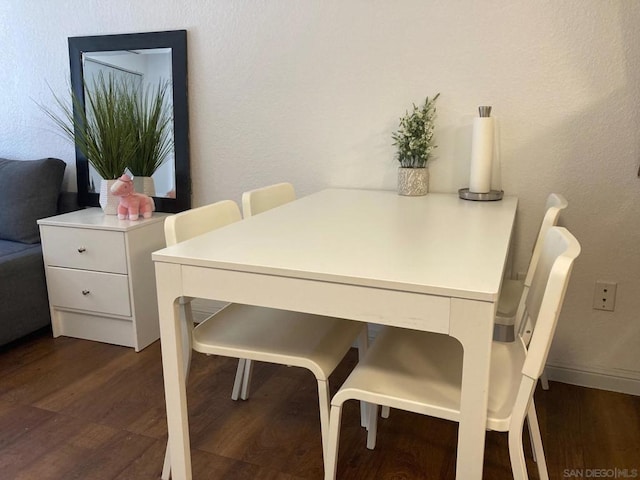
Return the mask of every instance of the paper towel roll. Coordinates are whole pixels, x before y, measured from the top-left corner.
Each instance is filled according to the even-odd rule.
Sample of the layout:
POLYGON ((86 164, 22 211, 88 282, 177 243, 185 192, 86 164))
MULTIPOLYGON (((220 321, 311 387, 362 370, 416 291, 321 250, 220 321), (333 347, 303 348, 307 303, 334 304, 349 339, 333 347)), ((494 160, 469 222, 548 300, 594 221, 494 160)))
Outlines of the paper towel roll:
POLYGON ((491 189, 492 163, 493 157, 494 127, 494 122, 492 117, 479 117, 474 119, 473 128, 469 191, 475 193, 489 193, 491 189))

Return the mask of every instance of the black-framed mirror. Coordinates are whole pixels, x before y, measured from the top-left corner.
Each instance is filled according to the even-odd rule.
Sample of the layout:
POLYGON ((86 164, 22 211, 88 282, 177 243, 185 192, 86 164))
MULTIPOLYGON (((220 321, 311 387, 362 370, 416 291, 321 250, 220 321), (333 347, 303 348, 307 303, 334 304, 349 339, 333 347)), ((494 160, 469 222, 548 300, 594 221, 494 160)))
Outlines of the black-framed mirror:
MULTIPOLYGON (((94 36, 72 37, 68 38, 72 92, 80 100, 79 107, 84 109, 85 89, 85 77, 89 75, 89 64, 120 71, 144 77, 144 68, 135 66, 142 62, 155 65, 153 74, 149 74, 157 84, 158 78, 169 80, 172 87, 173 129, 173 153, 167 161, 167 165, 158 175, 158 185, 154 199, 157 211, 177 213, 191 208, 191 180, 190 176, 187 77, 187 39, 186 30, 94 36)), ((95 174, 86 157, 76 147, 76 158, 78 201, 81 206, 99 206, 99 194, 96 188, 95 174)))

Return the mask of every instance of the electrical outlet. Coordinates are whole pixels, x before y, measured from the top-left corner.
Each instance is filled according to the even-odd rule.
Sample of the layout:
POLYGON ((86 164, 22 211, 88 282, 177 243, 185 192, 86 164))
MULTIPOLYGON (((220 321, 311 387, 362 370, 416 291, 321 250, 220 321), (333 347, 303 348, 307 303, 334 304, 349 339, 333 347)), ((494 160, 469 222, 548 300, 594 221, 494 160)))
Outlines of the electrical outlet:
POLYGON ((609 311, 614 311, 617 286, 617 283, 611 282, 597 281, 595 287, 593 303, 593 309, 609 311))

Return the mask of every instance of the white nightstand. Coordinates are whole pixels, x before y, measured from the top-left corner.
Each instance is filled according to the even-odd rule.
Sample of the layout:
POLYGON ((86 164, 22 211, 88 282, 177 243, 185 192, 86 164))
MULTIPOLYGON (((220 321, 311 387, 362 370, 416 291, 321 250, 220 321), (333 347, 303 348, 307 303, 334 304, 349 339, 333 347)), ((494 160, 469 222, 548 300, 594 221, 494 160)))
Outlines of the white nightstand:
POLYGON ((134 221, 119 220, 116 215, 104 215, 100 208, 90 208, 39 220, 53 330, 54 337, 62 335, 133 347, 138 352, 159 338, 159 329, 155 278, 151 252, 165 247, 164 232, 164 220, 169 214, 155 212, 151 218, 134 221))

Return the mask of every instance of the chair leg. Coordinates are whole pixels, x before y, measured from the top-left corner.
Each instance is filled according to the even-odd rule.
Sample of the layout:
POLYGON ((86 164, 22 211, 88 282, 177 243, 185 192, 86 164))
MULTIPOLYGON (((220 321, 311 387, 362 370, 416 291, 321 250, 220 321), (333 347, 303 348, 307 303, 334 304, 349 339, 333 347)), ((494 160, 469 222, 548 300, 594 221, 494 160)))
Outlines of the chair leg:
POLYGON ((239 399, 243 381, 246 362, 246 359, 239 359, 233 387, 231 398, 235 401, 239 399))
MULTIPOLYGON (((358 338, 358 358, 359 362, 363 360, 366 354, 368 347, 368 324, 364 324, 364 326, 358 338)), ((368 417, 369 419, 368 410, 370 407, 366 402, 362 401, 360 403, 361 426, 368 429, 368 417)))
POLYGON ((374 450, 376 445, 377 435, 378 411, 378 405, 374 404, 368 404, 369 414, 368 424, 367 441, 366 445, 367 449, 374 450))
POLYGON ((534 454, 534 458, 537 464, 540 480, 549 480, 548 472, 542 443, 537 416, 533 399, 532 398, 527 414, 530 436, 534 454))
POLYGON ((171 464, 170 460, 169 443, 167 442, 166 450, 164 459, 162 472, 161 475, 161 480, 169 480, 171 476, 171 464))
MULTIPOLYGON (((522 437, 525 419, 529 416, 530 408, 532 404, 534 391, 537 380, 528 376, 523 374, 517 395, 513 406, 508 433, 509 452, 514 480, 528 480, 528 475, 525 460, 522 437)), ((539 434, 538 426, 536 417, 532 415, 530 426, 532 432, 539 434)), ((542 455, 541 461, 545 458, 542 455)))
POLYGON ((342 411, 342 405, 333 405, 331 408, 327 451, 324 460, 325 480, 335 480, 337 471, 337 466, 340 431, 340 427, 342 411))
MULTIPOLYGON (((523 449, 522 438, 522 428, 515 429, 511 428, 508 433, 509 443, 509 452, 514 480, 528 480, 528 477, 523 449)), ((524 425, 520 424, 520 428, 524 425)))
POLYGON ((549 387, 548 378, 544 369, 543 372, 540 378, 541 385, 543 390, 549 390, 549 387))
POLYGON ((329 413, 331 399, 329 389, 328 381, 318 380, 318 392, 320 416, 321 430, 323 453, 323 458, 327 458, 329 430, 330 412, 329 413))
POLYGON ((245 360, 244 374, 242 384, 241 400, 248 400, 249 396, 249 392, 252 375, 253 367, 253 361, 248 359, 245 360))
POLYGON ((532 432, 532 428, 531 421, 527 416, 527 424, 529 433, 529 437, 531 442, 531 446, 533 461, 537 463, 537 454, 534 443, 533 442, 533 437, 534 433, 532 432))
MULTIPOLYGON (((369 412, 368 420, 368 424, 367 431, 368 429, 367 440, 367 449, 374 450, 376 445, 377 439, 378 413, 378 405, 372 404, 368 404, 369 412)), ((384 405, 380 407, 381 412, 380 416, 383 418, 388 418, 390 413, 390 407, 384 405)))
POLYGON ((527 409, 528 408, 526 404, 527 400, 521 393, 523 388, 522 385, 514 407, 508 432, 508 438, 509 452, 513 476, 514 480, 528 480, 528 475, 526 466, 522 440, 524 423, 527 409), (524 410, 523 415, 515 415, 515 409, 524 410))
MULTIPOLYGON (((537 454, 536 447, 534 443, 535 429, 538 428, 537 417, 533 418, 534 417, 529 416, 529 410, 527 413, 526 421, 528 429, 533 461, 537 463, 537 454)), ((531 401, 533 404, 533 397, 531 401)), ((539 428, 538 430, 538 436, 539 434, 539 428)))

